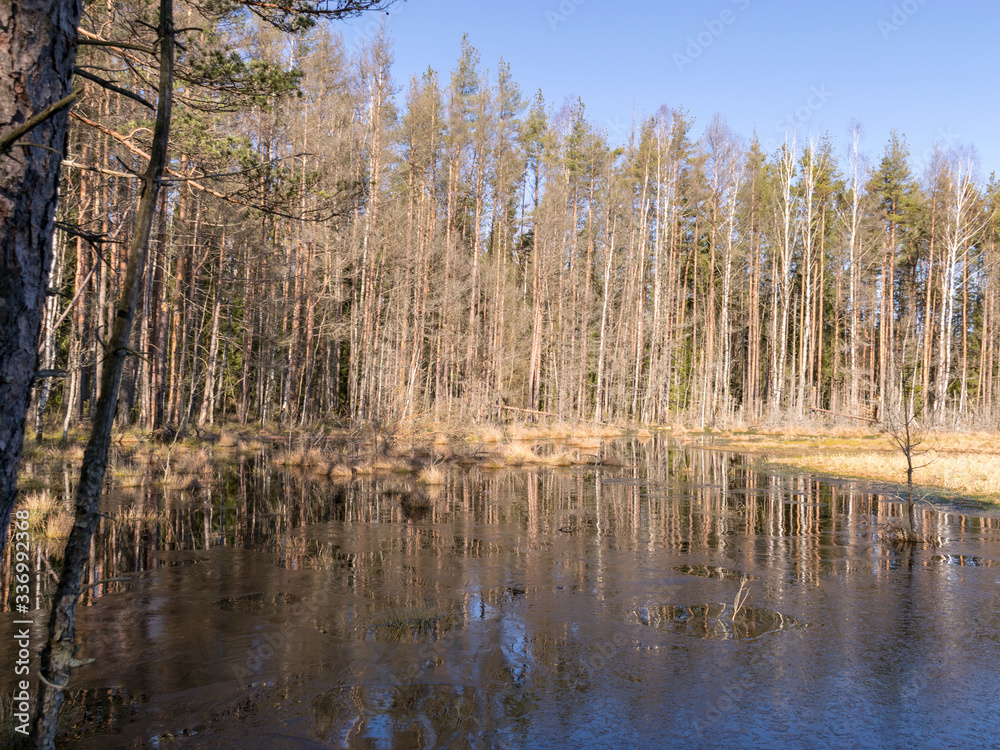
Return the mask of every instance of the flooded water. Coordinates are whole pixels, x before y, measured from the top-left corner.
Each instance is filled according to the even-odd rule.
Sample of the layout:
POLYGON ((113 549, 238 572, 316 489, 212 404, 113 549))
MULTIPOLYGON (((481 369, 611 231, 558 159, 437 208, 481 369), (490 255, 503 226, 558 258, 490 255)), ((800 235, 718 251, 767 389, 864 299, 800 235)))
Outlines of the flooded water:
MULTIPOLYGON (((132 503, 164 513, 126 522, 102 520, 89 579, 126 578, 89 588, 78 618, 80 657, 95 660, 74 672, 63 718, 65 748, 393 748, 760 747, 987 747, 995 741, 1000 707, 1000 518, 955 506, 922 505, 918 519, 927 544, 895 548, 887 539, 888 520, 906 513, 893 497, 861 484, 766 473, 734 453, 680 447, 660 438, 613 445, 627 466, 449 471, 441 487, 424 488, 397 474, 338 482, 271 467, 264 456, 232 458, 195 494, 140 489, 108 498, 108 512, 132 503)), ((8 643, 11 618, 3 617, 0 636, 8 643)))

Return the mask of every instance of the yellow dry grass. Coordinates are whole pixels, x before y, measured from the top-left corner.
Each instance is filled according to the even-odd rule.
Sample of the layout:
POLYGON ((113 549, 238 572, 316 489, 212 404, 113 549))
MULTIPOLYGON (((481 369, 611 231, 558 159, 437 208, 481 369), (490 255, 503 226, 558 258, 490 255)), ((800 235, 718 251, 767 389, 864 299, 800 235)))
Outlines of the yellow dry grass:
POLYGON ((272 465, 279 466, 306 468, 324 465, 328 460, 322 451, 316 448, 308 449, 286 450, 276 452, 272 455, 271 460, 272 465))
POLYGON ((219 434, 217 446, 221 448, 235 448, 239 446, 240 441, 239 436, 228 430, 222 429, 219 434))
POLYGON ((54 494, 48 488, 43 490, 30 492, 26 494, 24 498, 18 506, 18 510, 27 510, 32 517, 36 516, 43 517, 56 510, 58 506, 58 502, 54 494))
POLYGON ((574 434, 566 440, 565 444, 581 448, 600 448, 604 441, 602 437, 598 435, 580 435, 574 434))
POLYGON ((507 438, 512 441, 519 441, 561 439, 574 444, 588 445, 598 441, 602 438, 619 437, 627 431, 627 427, 623 425, 609 424, 552 422, 550 423, 514 423, 507 425, 506 432, 507 438))
POLYGON ((17 511, 28 510, 29 532, 41 538, 50 539, 62 539, 68 537, 74 521, 71 503, 60 502, 56 495, 47 489, 28 492, 18 504, 17 511))
POLYGON ((212 455, 207 449, 203 448, 192 452, 183 452, 172 461, 171 472, 185 475, 197 474, 210 471, 212 462, 212 455))
MULTIPOLYGON (((819 434, 800 434, 785 438, 774 435, 736 435, 719 442, 716 447, 764 455, 769 462, 802 468, 821 473, 872 479, 897 483, 906 483, 906 459, 889 436, 856 429, 842 429, 819 434)), ((914 484, 1000 502, 1000 438, 988 433, 931 433, 914 450, 914 484)))
POLYGON ((353 473, 351 467, 345 464, 335 464, 330 469, 328 474, 331 478, 340 479, 344 479, 352 477, 353 473))
POLYGON ((40 454, 44 457, 58 460, 73 461, 78 461, 82 459, 86 447, 81 443, 63 443, 61 442, 55 445, 50 445, 40 449, 40 454))
POLYGON ((541 463, 550 466, 571 466, 574 462, 574 455, 567 451, 560 451, 562 452, 553 453, 540 459, 541 463))
POLYGON ((530 440, 536 438, 536 431, 532 428, 535 426, 524 423, 515 423, 507 426, 507 434, 509 439, 513 441, 520 440, 530 440))
POLYGON ((73 514, 66 510, 60 510, 47 517, 42 534, 46 539, 63 539, 68 538, 75 519, 73 514))
POLYGON ((423 484, 431 486, 437 486, 445 484, 445 476, 442 470, 435 466, 430 466, 421 470, 417 477, 417 481, 423 484))
POLYGON ((398 458, 379 456, 372 463, 373 471, 377 473, 406 473, 412 470, 408 462, 398 458))
POLYGON ((505 433, 502 427, 491 424, 485 423, 476 425, 469 430, 465 437, 466 441, 473 442, 495 443, 502 442, 505 438, 505 433))
POLYGON ((537 463, 539 459, 530 446, 522 442, 513 442, 504 444, 500 448, 500 452, 504 460, 510 465, 522 465, 526 463, 537 463))
POLYGON ((113 483, 119 487, 128 488, 141 486, 145 482, 147 475, 147 470, 143 467, 131 465, 133 466, 116 466, 109 472, 113 483))
POLYGON ((485 469, 490 470, 497 470, 505 468, 509 465, 504 459, 503 457, 497 454, 491 454, 481 461, 480 466, 485 469))

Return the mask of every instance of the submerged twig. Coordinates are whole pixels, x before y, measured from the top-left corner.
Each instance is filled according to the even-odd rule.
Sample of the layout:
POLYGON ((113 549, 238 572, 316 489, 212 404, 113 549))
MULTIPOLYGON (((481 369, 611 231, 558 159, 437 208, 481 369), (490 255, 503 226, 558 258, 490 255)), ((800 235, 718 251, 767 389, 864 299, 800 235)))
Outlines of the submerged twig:
POLYGON ((752 578, 748 575, 744 574, 740 580, 740 586, 736 594, 733 605, 734 609, 732 617, 734 621, 744 606, 750 593, 748 583, 752 578))

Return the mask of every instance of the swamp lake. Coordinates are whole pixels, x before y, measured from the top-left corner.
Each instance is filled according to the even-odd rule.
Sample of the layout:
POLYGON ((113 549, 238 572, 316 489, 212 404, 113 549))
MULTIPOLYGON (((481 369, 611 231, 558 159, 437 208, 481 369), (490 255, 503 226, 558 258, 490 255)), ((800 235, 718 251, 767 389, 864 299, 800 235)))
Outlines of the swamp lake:
MULTIPOLYGON (((107 493, 88 571, 89 582, 116 579, 86 589, 77 616, 78 658, 94 660, 74 671, 63 712, 61 745, 70 748, 359 748, 784 747, 987 747, 996 741, 1000 704, 1000 520, 995 510, 933 497, 918 510, 920 544, 894 545, 887 530, 907 512, 892 486, 772 470, 739 453, 686 445, 659 434, 648 440, 622 439, 606 444, 625 466, 521 467, 443 466, 443 485, 427 487, 400 473, 334 478, 303 469, 275 466, 264 449, 215 461, 195 492, 167 491, 153 481, 107 493)), ((54 588, 36 544, 36 607, 54 588)), ((33 643, 41 646, 48 612, 35 609, 33 643)), ((9 643, 13 626, 9 616, 0 621, 0 638, 9 643)))

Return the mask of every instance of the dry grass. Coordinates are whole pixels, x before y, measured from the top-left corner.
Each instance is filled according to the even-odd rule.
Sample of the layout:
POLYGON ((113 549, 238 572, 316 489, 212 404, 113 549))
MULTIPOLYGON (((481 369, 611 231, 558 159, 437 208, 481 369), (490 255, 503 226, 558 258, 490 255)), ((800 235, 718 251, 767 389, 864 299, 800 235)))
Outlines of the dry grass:
POLYGON ((407 473, 413 470, 411 466, 405 459, 380 456, 375 459, 372 463, 372 468, 375 473, 407 473))
POLYGON ((135 461, 142 461, 152 467, 161 468, 165 466, 169 456, 175 459, 184 448, 182 447, 178 450, 171 450, 170 446, 161 444, 152 444, 138 451, 134 455, 135 461))
POLYGON ((596 435, 586 435, 574 434, 566 440, 567 445, 582 448, 600 448, 604 441, 603 437, 596 435))
POLYGON ((591 445, 601 438, 606 438, 620 436, 627 432, 627 427, 623 425, 588 423, 580 423, 553 422, 549 423, 514 423, 507 426, 506 431, 508 439, 512 441, 525 440, 542 440, 561 439, 574 444, 585 445, 591 445))
POLYGON ((464 439, 469 442, 474 442, 495 443, 502 442, 506 436, 503 428, 499 426, 487 423, 476 425, 469 430, 464 439))
POLYGON ((561 451, 559 452, 555 452, 547 456, 540 458, 540 462, 549 466, 571 466, 574 462, 574 458, 573 454, 567 451, 561 451))
POLYGON ((221 448, 238 448, 241 442, 238 436, 229 430, 221 429, 219 435, 216 445, 221 448))
MULTIPOLYGON (((54 445, 48 445, 40 449, 39 454, 46 459, 69 461, 77 461, 82 460, 86 446, 82 443, 73 443, 75 442, 64 443, 60 442, 54 445)), ((30 457, 35 457, 35 453, 33 450, 30 457)))
POLYGON ((289 466, 301 465, 301 453, 292 451, 276 451, 270 458, 271 465, 280 467, 289 466))
POLYGON ((50 514, 56 511, 59 504, 54 494, 46 489, 30 492, 25 495, 23 500, 17 506, 17 510, 28 510, 31 525, 35 525, 36 522, 40 524, 43 519, 50 514))
POLYGON ((148 474, 146 468, 135 466, 116 466, 110 470, 111 481, 117 486, 125 488, 140 487, 144 482, 148 474))
POLYGON ((57 539, 59 540, 68 538, 73 526, 75 518, 73 514, 65 510, 59 510, 47 518, 43 532, 43 536, 48 539, 57 539))
POLYGON ((316 448, 279 451, 273 454, 271 458, 272 465, 279 466, 301 467, 303 468, 321 466, 328 462, 327 456, 320 450, 316 448))
POLYGON ((17 507, 18 511, 25 510, 29 511, 29 532, 40 538, 47 539, 62 539, 67 538, 74 522, 74 516, 71 503, 61 503, 57 497, 50 491, 46 489, 27 493, 17 507))
POLYGON ((439 486, 445 484, 445 475, 443 471, 436 466, 431 466, 423 469, 418 473, 417 481, 424 485, 435 486, 439 486))
POLYGON ((329 477, 337 479, 348 479, 353 476, 353 471, 350 466, 342 463, 337 463, 331 467, 328 473, 329 477))
POLYGON ((540 461, 539 456, 532 450, 530 446, 522 442, 513 442, 504 444, 500 448, 500 453, 504 460, 510 465, 519 466, 519 465, 536 463, 540 461))
POLYGON ((513 441, 524 440, 530 440, 536 438, 536 432, 533 425, 522 423, 515 423, 507 427, 507 434, 509 439, 513 441))
POLYGON ((201 490, 204 486, 206 482, 201 479, 198 474, 184 474, 171 472, 162 479, 160 483, 164 489, 179 490, 185 492, 196 492, 201 490))
MULTIPOLYGON (((797 434, 783 439, 773 434, 764 436, 736 435, 715 447, 739 450, 763 455, 771 462, 834 475, 849 476, 899 483, 906 482, 906 460, 887 436, 864 430, 847 428, 819 434, 797 434)), ((995 435, 984 433, 932 433, 918 447, 914 462, 919 467, 913 476, 916 484, 1000 502, 1000 443, 995 435)))
POLYGON ((500 454, 492 453, 479 463, 481 467, 488 470, 499 470, 505 468, 509 465, 500 454))
MULTIPOLYGON (((932 451, 916 458, 915 464, 922 466, 914 472, 914 480, 916 484, 933 486, 968 495, 974 495, 1000 502, 1000 454, 962 453, 932 451)), ((901 452, 873 451, 825 451, 820 455, 775 457, 778 462, 823 472, 905 483, 906 461, 901 452)))

